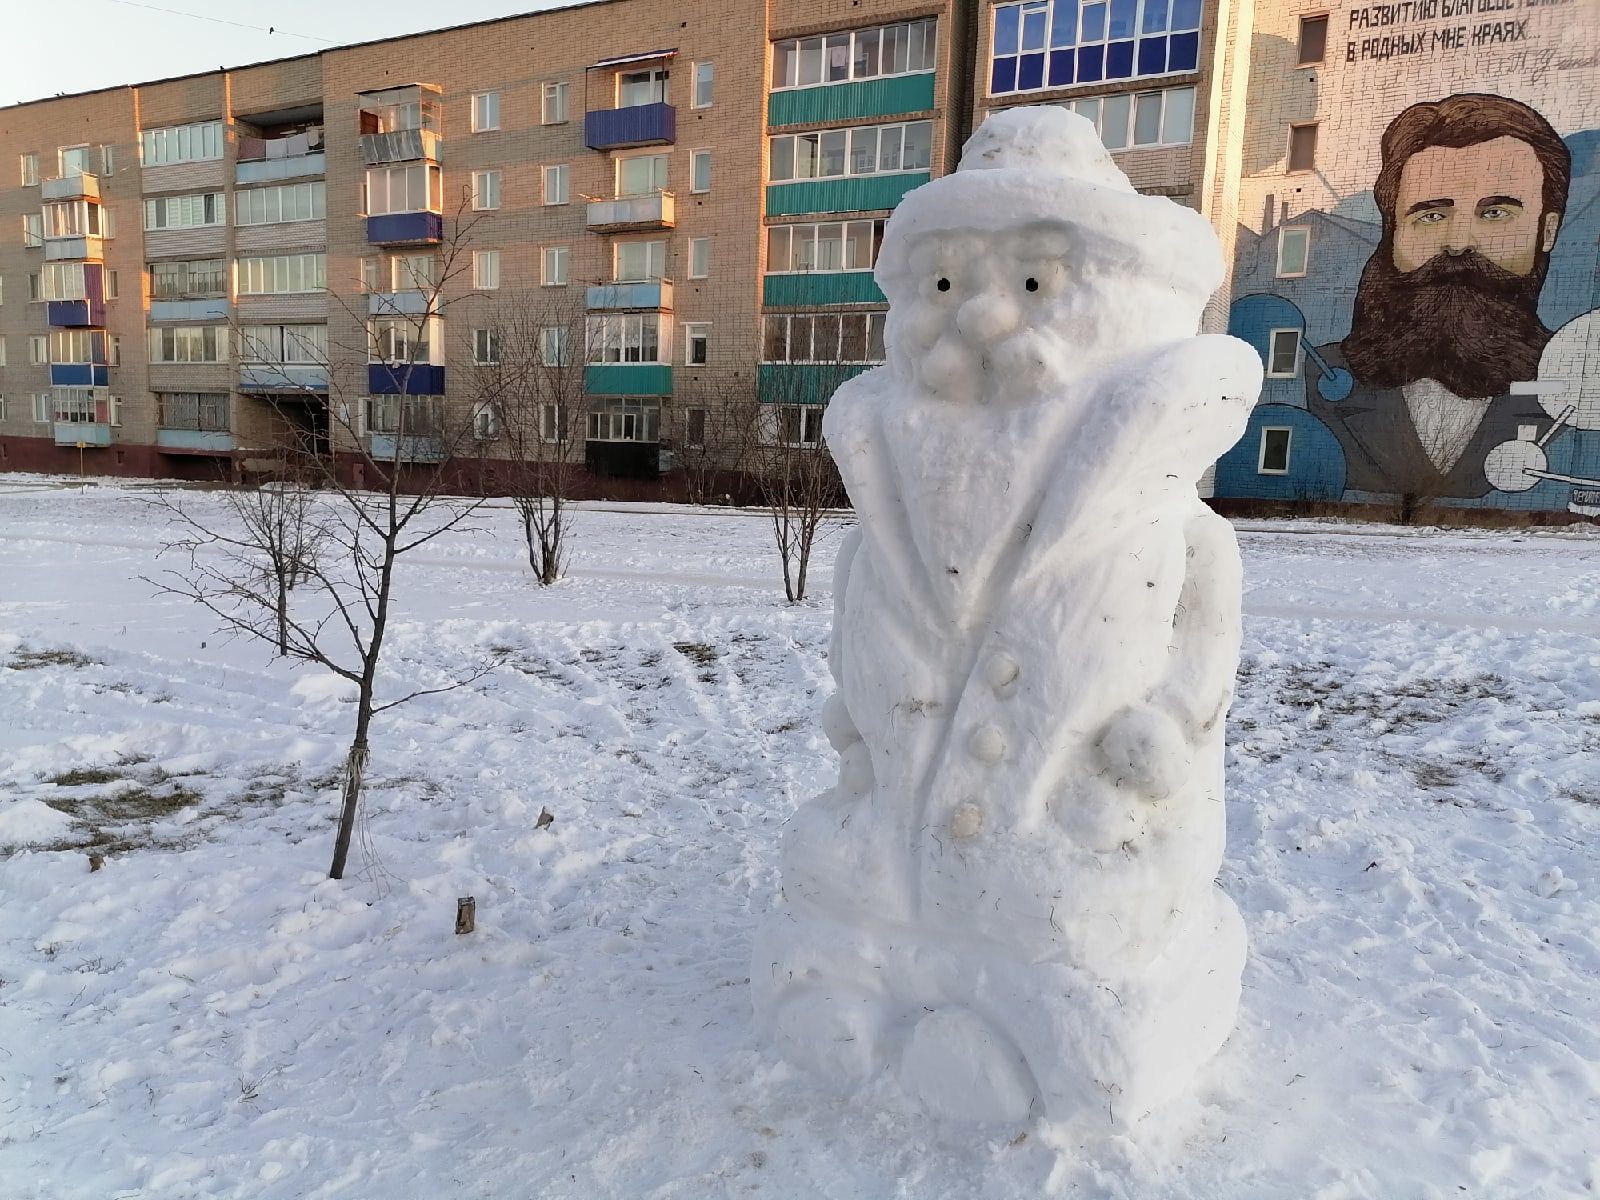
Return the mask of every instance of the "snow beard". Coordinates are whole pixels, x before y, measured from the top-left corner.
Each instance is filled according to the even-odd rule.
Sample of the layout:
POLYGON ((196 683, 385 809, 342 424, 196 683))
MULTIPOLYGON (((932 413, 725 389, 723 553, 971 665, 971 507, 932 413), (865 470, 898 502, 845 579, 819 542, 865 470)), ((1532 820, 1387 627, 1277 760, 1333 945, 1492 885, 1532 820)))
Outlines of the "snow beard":
POLYGON ((922 388, 942 401, 1016 404, 1039 398, 1070 375, 1066 342, 1049 329, 1023 329, 985 347, 976 346, 955 331, 944 332, 925 354, 911 354, 909 366, 922 388))

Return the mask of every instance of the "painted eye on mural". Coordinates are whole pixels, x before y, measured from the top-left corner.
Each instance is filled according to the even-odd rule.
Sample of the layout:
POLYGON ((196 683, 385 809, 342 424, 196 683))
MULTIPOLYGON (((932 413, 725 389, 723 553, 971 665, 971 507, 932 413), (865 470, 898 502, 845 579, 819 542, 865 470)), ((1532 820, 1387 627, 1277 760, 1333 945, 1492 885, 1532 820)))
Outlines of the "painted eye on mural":
POLYGON ((1439 223, 1445 220, 1445 213, 1439 210, 1431 210, 1422 213, 1414 218, 1413 224, 1420 226, 1427 226, 1439 223))
POLYGON ((1514 210, 1506 206, 1494 205, 1480 210, 1479 218, 1488 221, 1502 221, 1510 219, 1515 215, 1514 210))

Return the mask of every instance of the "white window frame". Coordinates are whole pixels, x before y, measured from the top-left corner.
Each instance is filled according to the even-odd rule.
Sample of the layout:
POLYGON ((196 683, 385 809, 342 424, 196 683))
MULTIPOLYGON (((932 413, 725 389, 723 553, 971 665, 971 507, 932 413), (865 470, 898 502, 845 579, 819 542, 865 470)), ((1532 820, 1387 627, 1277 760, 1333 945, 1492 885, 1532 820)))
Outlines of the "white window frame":
POLYGON ((617 282, 651 282, 666 278, 669 244, 666 238, 650 238, 646 239, 621 240, 613 244, 612 279, 617 282), (625 255, 633 258, 636 251, 642 252, 644 259, 642 271, 631 267, 625 274, 623 265, 625 255))
POLYGON ((53 397, 51 393, 32 393, 33 420, 37 424, 49 424, 53 419, 53 397))
POLYGON ((471 206, 474 211, 492 211, 500 209, 502 190, 502 172, 498 169, 487 169, 471 172, 471 206))
POLYGON ((709 277, 711 262, 711 253, 712 239, 706 236, 690 238, 688 244, 687 278, 692 279, 704 279, 709 277))
POLYGON ((710 334, 712 323, 707 321, 683 322, 684 344, 684 365, 688 367, 703 367, 709 365, 710 355, 710 334), (703 344, 706 358, 701 362, 694 361, 693 347, 697 340, 703 344))
POLYGON ((693 62, 691 69, 691 109, 702 109, 710 107, 714 102, 714 88, 715 84, 714 63, 710 61, 693 62), (704 87, 704 97, 702 100, 702 83, 704 87))
POLYGON ((869 272, 873 270, 881 247, 885 222, 880 218, 842 218, 838 220, 775 225, 767 228, 767 253, 766 274, 799 274, 869 272), (797 266, 796 245, 810 243, 810 259, 813 264, 822 262, 825 257, 820 248, 825 242, 832 246, 834 239, 831 232, 838 229, 838 266, 797 266), (869 250, 869 262, 865 265, 846 265, 853 232, 858 235, 862 232, 860 227, 865 225, 869 250), (781 254, 774 250, 779 241, 785 245, 781 254), (821 236, 825 230, 831 234, 826 240, 821 236))
POLYGON ((541 286, 550 287, 561 287, 568 286, 570 282, 570 246, 543 246, 541 250, 541 286), (555 274, 561 277, 554 278, 555 274))
POLYGON ((769 183, 782 183, 824 179, 929 173, 933 158, 933 121, 918 120, 806 131, 801 133, 772 135, 768 138, 767 159, 769 183), (905 166, 904 144, 907 132, 913 128, 926 129, 928 162, 917 166, 905 166), (821 174, 823 139, 843 137, 842 172, 821 174), (869 134, 872 138, 874 167, 871 171, 858 171, 855 166, 856 157, 852 143, 858 134, 864 140, 869 134), (882 138, 892 134, 898 138, 900 149, 898 157, 901 164, 887 171, 877 166, 882 160, 882 138), (806 140, 815 144, 810 158, 814 169, 808 174, 800 174, 797 147, 806 140), (776 166, 779 146, 788 142, 788 173, 781 173, 776 166))
POLYGON ((618 155, 614 172, 614 196, 619 197, 650 196, 666 190, 670 175, 670 155, 654 150, 648 150, 638 153, 618 155), (624 184, 624 167, 641 162, 651 162, 649 186, 639 189, 624 184))
POLYGON ((323 366, 330 365, 327 324, 253 324, 240 327, 239 357, 241 361, 268 365, 323 366))
POLYGON ((408 163, 369 166, 363 177, 362 207, 367 216, 395 215, 420 212, 442 213, 442 173, 436 163, 408 163), (403 180, 404 188, 398 192, 393 186, 396 179, 403 180))
POLYGON ((75 145, 58 148, 58 175, 63 178, 71 175, 92 174, 92 148, 90 144, 84 143, 75 145), (81 151, 79 158, 81 165, 69 170, 67 163, 67 156, 72 153, 81 151))
POLYGON ((712 190, 712 152, 708 147, 690 150, 690 194, 706 194, 712 190), (704 167, 704 181, 700 179, 702 163, 704 167))
POLYGON ((660 401, 636 397, 614 397, 594 403, 586 415, 586 436, 589 441, 655 443, 659 440, 660 401))
POLYGON ((224 156, 226 137, 222 121, 217 120, 141 131, 140 144, 141 164, 145 167, 193 162, 218 160, 224 156))
POLYGON ((236 269, 236 294, 240 296, 255 295, 293 295, 318 293, 326 290, 326 254, 321 251, 301 254, 275 255, 249 255, 238 258, 236 269))
POLYGON ((772 406, 774 439, 777 444, 798 449, 820 445, 823 439, 822 424, 825 404, 778 404, 772 406), (784 415, 790 412, 796 413, 796 424, 799 440, 787 440, 783 437, 784 415), (805 437, 808 431, 812 434, 810 438, 805 437))
POLYGON ((471 131, 475 133, 479 132, 496 131, 501 128, 500 109, 500 92, 496 90, 472 93, 470 106, 471 118, 471 131))
POLYGON ((151 197, 144 200, 144 227, 146 231, 154 231, 218 226, 226 223, 226 211, 225 196, 221 191, 180 195, 151 197))
POLYGON ((243 189, 235 192, 235 221, 238 227, 307 222, 326 219, 326 181, 316 180, 261 188, 243 189))
POLYGON ((570 167, 568 163, 543 165, 541 169, 541 203, 545 206, 564 205, 570 203, 570 167))
POLYGON ((616 70, 614 77, 614 104, 616 108, 641 107, 653 104, 670 102, 670 65, 655 65, 639 64, 630 70, 616 70), (641 76, 646 77, 644 85, 645 93, 653 98, 624 103, 623 92, 625 79, 633 79, 641 76))
POLYGON ((29 360, 31 365, 48 365, 50 356, 48 335, 29 335, 29 360))
POLYGON ((563 442, 567 439, 568 420, 567 405, 548 402, 540 405, 538 433, 541 441, 553 443, 563 442))
POLYGON ((1092 121, 1105 146, 1114 154, 1129 150, 1192 145, 1195 119, 1194 104, 1197 91, 1193 84, 1179 87, 1146 89, 1089 95, 1062 102, 1062 106, 1092 121), (1137 122, 1140 100, 1159 98, 1158 137, 1155 141, 1137 141, 1137 122), (1185 96, 1189 112, 1187 124, 1174 136, 1168 137, 1168 121, 1176 119, 1170 110, 1178 96, 1185 96), (1110 107, 1126 102, 1120 133, 1108 129, 1110 107))
POLYGON ((501 361, 499 342, 499 331, 492 327, 473 329, 473 362, 478 365, 499 365, 501 361))
MULTIPOLYGON (((930 73, 937 68, 937 20, 930 17, 845 32, 787 39, 772 44, 772 92, 792 89, 841 85, 862 80, 930 73), (857 73, 859 41, 872 35, 876 41, 876 58, 881 67, 883 38, 889 30, 904 31, 907 50, 907 67, 903 70, 876 71, 857 73), (844 78, 827 80, 827 62, 830 51, 836 48, 842 39, 846 70, 844 78), (801 81, 803 56, 815 50, 818 79, 801 81), (923 49, 916 65, 911 65, 910 45, 914 39, 921 41, 923 49), (793 47, 792 58, 784 56, 788 47, 793 47), (925 27, 913 35, 912 28, 919 25, 925 27), (790 61, 795 65, 792 72, 787 68, 790 61)), ((897 41, 901 35, 898 31, 890 40, 897 41)))
POLYGON ((878 329, 877 342, 881 348, 884 344, 884 324, 887 313, 880 311, 842 312, 812 311, 793 313, 768 313, 763 317, 761 362, 770 362, 835 365, 874 365, 886 360, 870 356, 874 344, 873 327, 878 329), (844 321, 863 318, 862 335, 863 357, 859 360, 844 357, 844 321), (826 348, 819 356, 815 333, 815 324, 818 319, 837 323, 838 336, 831 354, 826 348), (785 358, 776 359, 767 357, 767 333, 776 322, 784 325, 785 358), (794 324, 797 319, 808 322, 808 347, 805 356, 796 357, 794 351, 794 324))
POLYGON ((1293 426, 1265 426, 1260 429, 1257 474, 1282 476, 1290 474, 1292 462, 1293 426), (1270 434, 1280 433, 1284 434, 1283 457, 1284 466, 1280 468, 1269 468, 1265 465, 1270 434))
POLYGON ((472 252, 472 287, 476 290, 498 290, 501 282, 501 251, 495 250, 477 250, 472 252))
POLYGON ((671 314, 660 312, 608 312, 589 315, 587 327, 588 361, 592 364, 634 364, 639 363, 670 364, 673 344, 671 314), (651 343, 643 336, 646 327, 653 327, 653 356, 646 357, 644 351, 651 343))
POLYGON ((19 167, 21 186, 29 187, 38 185, 40 181, 38 172, 39 158, 37 151, 19 155, 19 167))
POLYGON ((544 81, 541 86, 541 125, 563 124, 569 122, 570 87, 568 81, 544 81))
POLYGON ((25 248, 40 248, 44 245, 43 218, 42 213, 37 212, 23 214, 23 244, 25 248))
POLYGON ((225 364, 229 358, 228 326, 160 326, 149 329, 149 362, 165 364, 225 364), (191 351, 197 346, 201 354, 207 353, 209 340, 212 357, 179 357, 178 353, 180 342, 188 344, 185 348, 191 351), (166 357, 164 342, 171 334, 173 357, 166 357))
POLYGON ((228 264, 225 258, 175 260, 146 263, 147 286, 152 299, 179 299, 203 296, 225 296, 228 292, 228 264), (177 290, 158 287, 156 282, 159 268, 175 268, 169 274, 173 276, 181 275, 183 285, 177 290), (196 284, 203 279, 215 283, 214 287, 201 287, 196 284), (211 264, 205 271, 194 270, 197 264, 211 264))
POLYGON ((548 326, 540 328, 539 341, 540 364, 547 367, 566 367, 572 365, 570 330, 565 326, 548 326))
POLYGON ((1270 329, 1267 346, 1268 350, 1265 378, 1284 379, 1297 378, 1300 374, 1302 349, 1301 345, 1302 331, 1292 326, 1270 329), (1274 369, 1278 357, 1277 346, 1280 333, 1292 336, 1294 347, 1294 361, 1292 369, 1287 372, 1278 371, 1274 369))
POLYGON ((1277 278, 1303 278, 1308 274, 1311 237, 1311 227, 1307 225, 1285 225, 1280 227, 1277 248, 1275 272, 1277 278), (1286 241, 1290 235, 1297 235, 1302 243, 1301 258, 1301 268, 1297 271, 1286 271, 1284 263, 1285 258, 1284 249, 1286 241))
POLYGON ((6 339, 4 335, 0 335, 0 367, 5 367, 7 363, 6 339))

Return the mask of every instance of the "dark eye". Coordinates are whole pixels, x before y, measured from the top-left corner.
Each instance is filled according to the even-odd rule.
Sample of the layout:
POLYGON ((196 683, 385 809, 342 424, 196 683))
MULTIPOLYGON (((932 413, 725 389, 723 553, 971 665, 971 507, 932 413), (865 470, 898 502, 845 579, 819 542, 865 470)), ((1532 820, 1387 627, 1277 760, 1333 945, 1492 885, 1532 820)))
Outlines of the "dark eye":
POLYGON ((940 278, 937 282, 937 289, 941 292, 946 292, 950 290, 951 284, 947 278, 940 278))
POLYGON ((1025 289, 1029 292, 1036 292, 1039 288, 1039 284, 1036 278, 1028 277, 1025 282, 1025 289))

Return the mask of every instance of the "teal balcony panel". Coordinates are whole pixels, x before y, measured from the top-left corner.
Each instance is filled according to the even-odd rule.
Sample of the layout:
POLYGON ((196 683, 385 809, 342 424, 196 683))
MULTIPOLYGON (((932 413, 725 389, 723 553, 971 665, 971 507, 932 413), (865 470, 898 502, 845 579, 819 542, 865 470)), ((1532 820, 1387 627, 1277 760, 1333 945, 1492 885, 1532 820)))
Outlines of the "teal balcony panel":
POLYGON ((927 73, 779 91, 768 96, 768 124, 774 128, 794 125, 830 123, 867 118, 895 116, 931 111, 934 107, 935 74, 927 73))
POLYGON ((85 447, 106 447, 111 445, 113 441, 112 427, 109 423, 99 422, 58 421, 54 422, 54 439, 56 445, 71 447, 81 445, 85 447))
POLYGON ((672 369, 670 365, 658 363, 607 363, 587 365, 585 373, 585 389, 588 394, 614 396, 659 396, 672 394, 672 369))
POLYGON ((871 369, 876 364, 806 363, 761 363, 758 372, 759 398, 763 404, 824 404, 844 382, 871 369))
POLYGON ((823 272, 788 274, 770 274, 764 277, 763 304, 774 307, 803 307, 852 304, 885 304, 886 300, 871 271, 823 272))
POLYGON ((774 216, 878 211, 894 208, 906 193, 932 179, 929 172, 905 173, 790 182, 769 185, 766 190, 767 215, 774 216))

